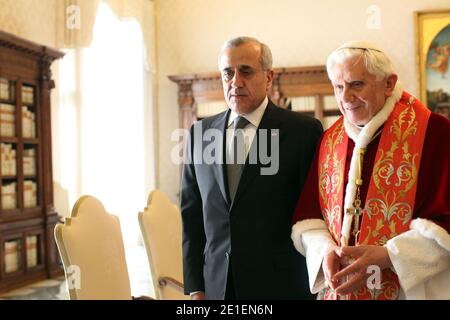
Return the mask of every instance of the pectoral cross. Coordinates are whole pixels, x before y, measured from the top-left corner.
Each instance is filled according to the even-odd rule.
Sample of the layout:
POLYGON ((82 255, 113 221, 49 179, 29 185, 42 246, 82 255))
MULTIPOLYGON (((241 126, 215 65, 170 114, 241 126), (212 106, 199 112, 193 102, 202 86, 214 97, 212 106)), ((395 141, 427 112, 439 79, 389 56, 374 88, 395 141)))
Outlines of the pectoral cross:
POLYGON ((355 239, 355 243, 357 243, 357 238, 359 234, 360 230, 360 225, 359 227, 360 221, 360 216, 362 215, 363 211, 361 207, 361 200, 357 198, 354 202, 354 208, 349 208, 346 210, 347 214, 351 214, 355 217, 354 224, 353 232, 352 233, 355 239))

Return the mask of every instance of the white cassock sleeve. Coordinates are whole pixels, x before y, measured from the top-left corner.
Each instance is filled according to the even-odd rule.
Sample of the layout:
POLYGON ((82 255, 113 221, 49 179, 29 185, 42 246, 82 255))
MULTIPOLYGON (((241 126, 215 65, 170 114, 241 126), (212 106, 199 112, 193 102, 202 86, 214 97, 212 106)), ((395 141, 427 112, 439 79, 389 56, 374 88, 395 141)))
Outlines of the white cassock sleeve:
MULTIPOLYGON (((395 272, 398 276, 401 286, 400 299, 450 299, 450 236, 448 232, 431 221, 419 218, 411 222, 410 230, 391 239, 385 244, 395 272)), ((329 232, 324 221, 320 219, 308 219, 297 222, 293 227, 291 237, 295 247, 301 254, 305 256, 308 270, 310 289, 312 293, 316 293, 325 288, 324 276, 321 266, 326 251, 331 247, 336 245, 329 232)))
POLYGON ((398 275, 402 291, 400 299, 450 299, 450 236, 447 231, 431 221, 419 218, 413 220, 410 226, 410 230, 391 239, 386 243, 386 247, 395 272, 398 275))
POLYGON ((328 249, 336 245, 327 228, 325 221, 321 219, 305 219, 296 223, 292 228, 291 238, 295 247, 302 255, 306 257, 306 261, 308 272, 310 290, 313 294, 317 293, 326 287, 325 282, 324 275, 321 267, 324 256, 328 249))

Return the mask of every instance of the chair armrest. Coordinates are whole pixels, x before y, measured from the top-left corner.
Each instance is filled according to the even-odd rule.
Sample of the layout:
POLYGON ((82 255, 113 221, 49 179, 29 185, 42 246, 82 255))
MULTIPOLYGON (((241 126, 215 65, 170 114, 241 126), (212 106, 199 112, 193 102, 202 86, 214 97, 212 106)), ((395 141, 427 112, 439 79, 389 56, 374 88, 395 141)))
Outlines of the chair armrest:
POLYGON ((159 277, 158 280, 158 285, 161 287, 168 286, 168 285, 174 288, 179 291, 184 292, 184 285, 180 282, 170 277, 159 277))

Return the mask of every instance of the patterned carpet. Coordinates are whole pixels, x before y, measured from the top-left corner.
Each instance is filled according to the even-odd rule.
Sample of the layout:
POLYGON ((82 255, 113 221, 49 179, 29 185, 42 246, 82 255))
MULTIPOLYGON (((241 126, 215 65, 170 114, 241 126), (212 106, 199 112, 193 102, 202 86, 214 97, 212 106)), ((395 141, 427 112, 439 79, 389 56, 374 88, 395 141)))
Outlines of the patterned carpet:
POLYGON ((0 299, 5 300, 68 300, 69 298, 68 293, 66 289, 66 283, 64 277, 62 277, 55 279, 50 279, 32 284, 0 295, 0 299))

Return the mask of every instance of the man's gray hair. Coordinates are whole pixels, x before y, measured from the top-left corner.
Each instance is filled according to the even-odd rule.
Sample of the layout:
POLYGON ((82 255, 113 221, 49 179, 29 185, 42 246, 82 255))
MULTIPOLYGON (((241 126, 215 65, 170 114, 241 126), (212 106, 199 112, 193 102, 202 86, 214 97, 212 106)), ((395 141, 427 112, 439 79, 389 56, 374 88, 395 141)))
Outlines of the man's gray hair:
MULTIPOLYGON (((244 44, 251 43, 255 43, 259 45, 261 50, 260 63, 264 71, 271 70, 272 68, 272 54, 270 48, 265 44, 261 42, 255 38, 243 36, 231 39, 224 43, 221 49, 221 53, 228 48, 232 48, 237 47, 244 44)), ((219 58, 220 59, 220 53, 219 58)))
POLYGON ((388 56, 380 49, 371 43, 364 41, 351 41, 344 44, 335 50, 328 56, 327 63, 327 73, 331 81, 334 81, 335 77, 334 70, 334 66, 336 63, 340 64, 350 59, 357 58, 362 60, 368 72, 376 77, 376 81, 381 81, 390 75, 395 74, 392 64, 388 56))

